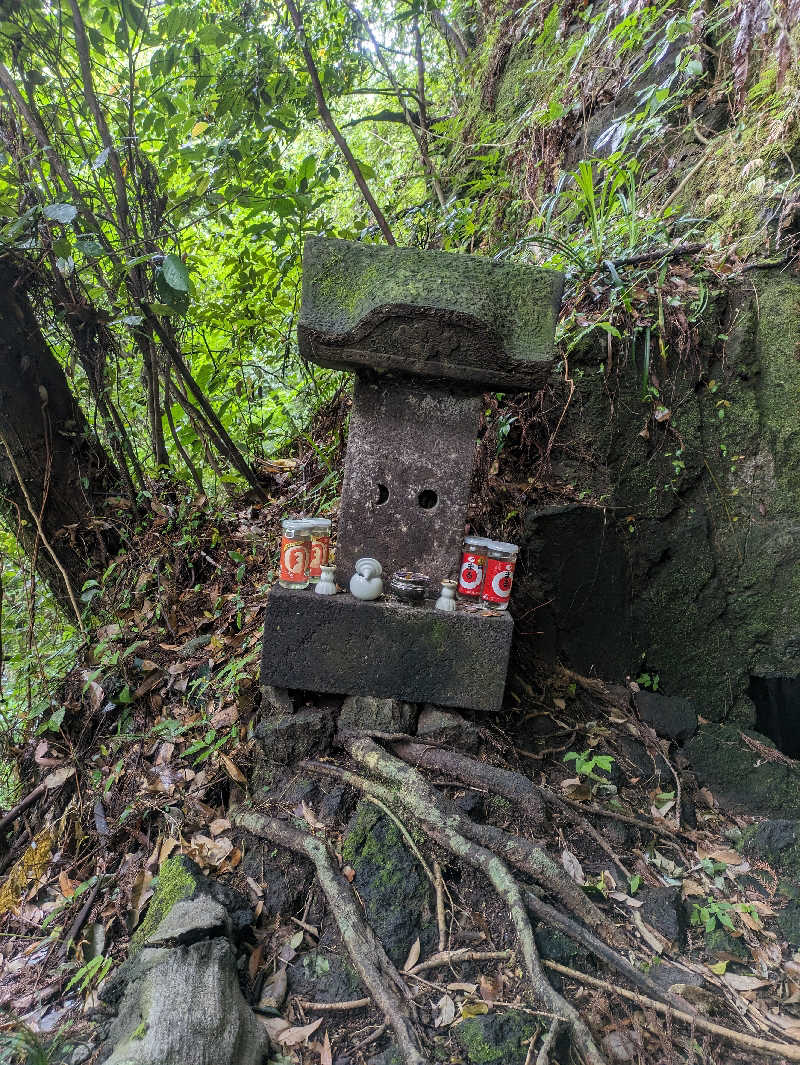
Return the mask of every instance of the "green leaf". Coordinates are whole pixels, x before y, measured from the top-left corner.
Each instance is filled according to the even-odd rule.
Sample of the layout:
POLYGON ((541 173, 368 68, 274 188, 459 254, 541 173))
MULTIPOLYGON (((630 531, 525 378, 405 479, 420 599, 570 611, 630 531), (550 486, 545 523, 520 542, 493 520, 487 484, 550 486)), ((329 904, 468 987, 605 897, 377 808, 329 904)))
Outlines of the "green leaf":
POLYGON ((171 288, 179 292, 188 292, 190 283, 188 271, 185 265, 179 257, 173 253, 169 253, 165 258, 161 268, 161 272, 164 279, 171 288))
POLYGON ((65 224, 71 223, 78 213, 77 208, 71 204, 61 203, 55 203, 43 207, 43 216, 49 220, 65 224))
POLYGON ((80 234, 76 239, 76 248, 85 255, 93 257, 98 257, 105 254, 105 250, 98 240, 92 234, 80 234))

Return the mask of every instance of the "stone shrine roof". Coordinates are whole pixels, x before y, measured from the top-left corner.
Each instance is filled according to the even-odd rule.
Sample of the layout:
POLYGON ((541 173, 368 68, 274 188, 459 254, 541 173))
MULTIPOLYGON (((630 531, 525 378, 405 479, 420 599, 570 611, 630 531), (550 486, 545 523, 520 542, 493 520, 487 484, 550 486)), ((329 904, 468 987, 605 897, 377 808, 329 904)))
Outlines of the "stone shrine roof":
POLYGON ((298 332, 301 355, 321 365, 346 370, 369 368, 449 381, 469 389, 527 390, 540 387, 551 367, 555 327, 561 301, 563 278, 557 271, 515 263, 497 263, 488 258, 437 251, 366 244, 312 236, 306 240, 303 259, 303 290, 298 332))

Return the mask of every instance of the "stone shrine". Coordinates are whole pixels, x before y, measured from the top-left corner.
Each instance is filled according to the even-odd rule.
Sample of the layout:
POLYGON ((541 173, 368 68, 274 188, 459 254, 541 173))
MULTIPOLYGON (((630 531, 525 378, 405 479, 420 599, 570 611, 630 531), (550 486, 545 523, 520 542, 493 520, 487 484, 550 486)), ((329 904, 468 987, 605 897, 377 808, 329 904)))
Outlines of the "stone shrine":
MULTIPOLYGON (((302 303, 297 333, 302 356, 321 365, 355 372, 356 378, 347 449, 335 559, 337 583, 346 589, 356 560, 369 555, 382 562, 386 591, 394 571, 408 569, 429 575, 434 599, 443 578, 457 578, 484 391, 523 391, 541 387, 549 371, 562 285, 561 274, 545 269, 435 251, 369 245, 326 238, 309 238, 304 247, 302 303)), ((431 601, 422 606, 407 605, 387 596, 368 604, 343 593, 331 598, 274 586, 268 598, 262 662, 262 685, 340 694, 366 694, 484 710, 500 709, 514 624, 508 612, 436 612, 431 601)))

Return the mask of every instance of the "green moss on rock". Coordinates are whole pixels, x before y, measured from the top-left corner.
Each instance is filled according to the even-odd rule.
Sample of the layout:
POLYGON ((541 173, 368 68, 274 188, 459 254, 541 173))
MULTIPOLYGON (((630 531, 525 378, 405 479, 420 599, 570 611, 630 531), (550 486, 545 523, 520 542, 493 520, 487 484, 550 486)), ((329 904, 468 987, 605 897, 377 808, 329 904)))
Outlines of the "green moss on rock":
POLYGON ((131 939, 129 953, 131 957, 144 945, 176 902, 191 898, 197 889, 198 882, 186 859, 180 855, 162 862, 155 885, 154 894, 151 900, 145 917, 131 939))
POLYGON ((416 937, 420 937, 423 951, 432 946, 436 933, 430 885, 416 858, 394 823, 372 804, 362 801, 345 838, 342 851, 344 860, 355 870, 354 885, 363 901, 368 921, 394 963, 402 966, 416 937))
MULTIPOLYGON (((800 819, 800 769, 777 761, 767 761, 743 742, 739 728, 726 725, 708 725, 701 728, 685 749, 692 767, 702 785, 708 785, 714 795, 728 807, 775 817, 787 816, 800 819)), ((753 734, 760 744, 769 746, 769 741, 765 736, 753 734)))
POLYGON ((524 1065, 530 1040, 543 1025, 536 1016, 517 1010, 510 1010, 500 1013, 493 1013, 467 1019, 452 1029, 454 1037, 463 1050, 470 1065, 524 1065))

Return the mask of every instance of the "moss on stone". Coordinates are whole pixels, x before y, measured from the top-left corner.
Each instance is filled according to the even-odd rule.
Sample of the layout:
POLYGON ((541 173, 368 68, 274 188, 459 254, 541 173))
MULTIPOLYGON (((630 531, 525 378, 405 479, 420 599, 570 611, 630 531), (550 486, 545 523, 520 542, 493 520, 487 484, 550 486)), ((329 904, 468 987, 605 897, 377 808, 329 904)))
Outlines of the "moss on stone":
POLYGON ((531 1037, 542 1027, 536 1017, 518 1010, 509 1010, 502 1013, 490 1014, 467 1019, 453 1028, 454 1037, 461 1046, 470 1065, 524 1065, 531 1037))
POLYGON ((133 956, 147 941, 176 902, 191 898, 197 889, 197 881, 188 866, 186 859, 181 856, 177 856, 162 863, 151 900, 145 917, 131 939, 129 954, 133 956))
POLYGON ((344 841, 342 850, 343 860, 355 870, 354 884, 362 898, 368 920, 394 964, 402 964, 415 938, 419 936, 424 950, 432 946, 436 933, 430 886, 415 856, 395 824, 372 804, 362 800, 344 841))

